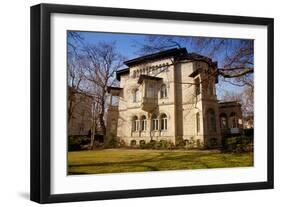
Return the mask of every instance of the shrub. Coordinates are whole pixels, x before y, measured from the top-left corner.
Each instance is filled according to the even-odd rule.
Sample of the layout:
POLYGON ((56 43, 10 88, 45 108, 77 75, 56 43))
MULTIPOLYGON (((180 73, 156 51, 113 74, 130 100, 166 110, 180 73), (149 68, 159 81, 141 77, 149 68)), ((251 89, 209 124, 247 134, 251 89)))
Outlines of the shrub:
POLYGON ((211 138, 209 142, 209 147, 212 148, 218 147, 218 139, 216 138, 211 138))
POLYGON ((188 141, 186 146, 188 149, 192 149, 196 148, 196 140, 195 142, 194 137, 191 137, 188 141))
POLYGON ((233 137, 223 138, 222 141, 222 150, 225 152, 232 152, 237 153, 253 151, 253 139, 252 137, 242 136, 236 136, 238 137, 233 137))
POLYGON ((175 148, 176 147, 178 149, 203 149, 204 147, 204 146, 203 142, 199 139, 196 139, 195 141, 194 137, 189 138, 191 139, 182 139, 177 140, 175 148))
POLYGON ((82 150, 84 148, 85 150, 85 146, 90 145, 91 141, 91 138, 86 136, 69 136, 68 139, 68 151, 75 151, 82 150))
POLYGON ((176 141, 176 146, 175 147, 179 149, 181 149, 186 148, 187 144, 189 141, 188 140, 178 139, 176 141))
POLYGON ((244 135, 249 137, 253 137, 254 133, 254 129, 252 128, 248 128, 250 129, 244 129, 244 135))
POLYGON ((197 139, 196 142, 196 147, 199 149, 203 149, 204 147, 204 146, 203 142, 199 139, 197 139))
POLYGON ((146 145, 145 140, 140 140, 139 144, 141 149, 144 149, 145 147, 145 143, 146 145))
POLYGON ((119 140, 118 142, 118 146, 121 147, 125 147, 126 145, 125 141, 123 140, 119 140))
POLYGON ((158 143, 154 140, 149 140, 151 141, 145 144, 141 146, 143 146, 143 149, 156 149, 156 144, 158 143))
POLYGON ((158 141, 152 140, 151 141, 147 143, 143 142, 141 142, 145 140, 141 140, 140 143, 140 148, 143 149, 155 149, 159 150, 172 149, 175 147, 173 143, 170 141, 162 140, 158 141))

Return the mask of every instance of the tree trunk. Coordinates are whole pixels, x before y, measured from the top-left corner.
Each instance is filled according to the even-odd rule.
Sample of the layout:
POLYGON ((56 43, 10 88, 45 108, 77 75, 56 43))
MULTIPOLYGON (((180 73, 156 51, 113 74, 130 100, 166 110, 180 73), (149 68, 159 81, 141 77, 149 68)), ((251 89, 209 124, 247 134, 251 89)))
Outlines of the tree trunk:
POLYGON ((106 92, 104 89, 102 93, 101 104, 101 111, 99 115, 99 121, 101 129, 101 131, 104 137, 106 134, 106 129, 104 120, 105 108, 105 100, 106 92))

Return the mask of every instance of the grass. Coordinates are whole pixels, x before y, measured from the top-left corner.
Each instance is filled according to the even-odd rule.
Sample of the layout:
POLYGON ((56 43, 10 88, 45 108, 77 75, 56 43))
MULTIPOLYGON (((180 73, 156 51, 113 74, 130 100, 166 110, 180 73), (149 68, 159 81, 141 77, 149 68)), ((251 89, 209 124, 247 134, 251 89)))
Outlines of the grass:
POLYGON ((232 153, 223 153, 216 151, 191 151, 177 150, 173 151, 161 150, 142 150, 120 149, 105 149, 107 150, 87 151, 82 151, 68 152, 68 174, 88 174, 109 173, 132 172, 155 171, 169 170, 192 169, 224 168, 235 167, 244 167, 253 166, 253 152, 236 154, 232 153))

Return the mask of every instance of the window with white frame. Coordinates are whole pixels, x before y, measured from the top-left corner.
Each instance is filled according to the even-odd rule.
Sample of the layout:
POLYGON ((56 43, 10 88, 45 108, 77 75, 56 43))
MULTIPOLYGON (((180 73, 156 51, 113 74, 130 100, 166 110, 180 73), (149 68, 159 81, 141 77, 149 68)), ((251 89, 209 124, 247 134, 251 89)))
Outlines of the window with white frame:
POLYGON ((138 131, 139 129, 139 121, 137 117, 138 116, 134 116, 132 119, 132 131, 135 132, 133 131, 138 131))
POLYGON ((158 130, 158 119, 156 115, 154 114, 151 119, 152 121, 152 130, 155 130, 153 131, 158 130))
POLYGON ((141 131, 146 131, 147 125, 146 115, 145 117, 144 114, 141 118, 141 131))

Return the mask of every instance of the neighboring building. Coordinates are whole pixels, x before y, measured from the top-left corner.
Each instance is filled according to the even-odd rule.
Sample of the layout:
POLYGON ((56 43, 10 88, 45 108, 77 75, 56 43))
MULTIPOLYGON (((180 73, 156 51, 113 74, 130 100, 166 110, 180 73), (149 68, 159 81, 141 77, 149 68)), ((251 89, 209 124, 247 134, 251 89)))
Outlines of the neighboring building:
POLYGON ((231 136, 244 133, 243 132, 243 126, 242 115, 241 104, 235 101, 231 101, 227 102, 219 102, 219 107, 220 115, 219 113, 220 121, 220 125, 222 136, 227 137, 227 136, 231 136))
POLYGON ((251 115, 247 115, 249 116, 244 117, 243 123, 244 127, 244 129, 253 129, 254 127, 254 117, 251 115))
POLYGON ((106 134, 110 136, 110 135, 115 136, 117 135, 117 124, 119 116, 118 103, 118 98, 120 95, 121 90, 117 87, 108 87, 108 88, 107 92, 111 94, 109 102, 107 113, 108 118, 107 116, 106 130, 106 134), (113 100, 114 96, 116 98, 113 100))
MULTIPOLYGON (((222 136, 220 113, 225 113, 230 117, 231 106, 226 103, 218 103, 215 84, 218 82, 217 73, 217 63, 206 57, 193 53, 188 53, 184 47, 180 49, 172 49, 140 57, 123 63, 129 67, 116 72, 116 77, 120 82, 120 87, 109 87, 108 91, 112 97, 119 97, 118 106, 110 107, 109 105, 107 127, 107 131, 115 134, 118 139, 122 140, 128 145, 132 145, 153 140, 168 140, 174 143, 181 140, 188 142, 193 140, 199 145, 209 147, 214 147, 220 145, 222 136)), ((238 109, 240 105, 234 105, 233 112, 239 117, 243 116, 238 109)))
POLYGON ((84 93, 78 92, 74 89, 68 87, 68 134, 69 136, 78 135, 86 135, 86 136, 90 135, 92 126, 92 115, 91 111, 92 107, 92 98, 84 93))

